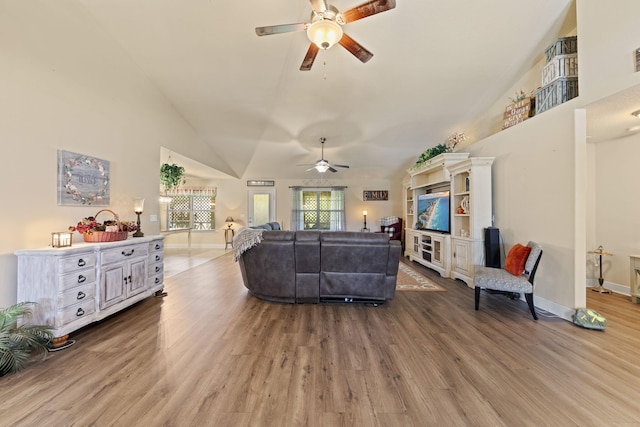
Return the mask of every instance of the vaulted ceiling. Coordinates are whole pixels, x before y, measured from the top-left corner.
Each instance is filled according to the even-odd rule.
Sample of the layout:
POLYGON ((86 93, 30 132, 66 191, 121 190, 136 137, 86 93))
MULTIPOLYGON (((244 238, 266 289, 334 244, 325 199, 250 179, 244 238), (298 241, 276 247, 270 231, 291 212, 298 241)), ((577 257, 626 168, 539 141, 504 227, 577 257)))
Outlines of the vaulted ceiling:
MULTIPOLYGON (((553 40, 572 0, 496 0, 484 1, 454 0, 440 1, 398 0, 394 9, 343 26, 345 32, 375 55, 364 65, 339 45, 320 52, 310 72, 298 71, 309 45, 305 31, 258 37, 253 29, 258 26, 310 21, 311 6, 309 0, 236 1, 199 0, 78 0, 123 48, 199 134, 220 156, 209 166, 232 177, 302 179, 314 174, 298 164, 312 163, 320 158, 320 137, 326 137, 325 160, 352 166, 347 170, 340 169, 335 178, 397 179, 424 149, 442 143, 451 132, 460 131, 507 92, 553 40)), ((357 0, 335 0, 331 4, 343 11, 364 2, 357 0)))

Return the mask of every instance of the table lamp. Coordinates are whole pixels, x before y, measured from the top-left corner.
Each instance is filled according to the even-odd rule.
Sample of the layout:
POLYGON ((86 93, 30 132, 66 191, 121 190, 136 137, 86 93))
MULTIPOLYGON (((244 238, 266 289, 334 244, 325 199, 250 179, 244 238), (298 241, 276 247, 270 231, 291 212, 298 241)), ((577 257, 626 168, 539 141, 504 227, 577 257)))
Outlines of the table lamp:
POLYGON ((136 213, 137 217, 137 229, 135 233, 134 232, 133 237, 143 237, 144 233, 141 231, 141 227, 140 216, 143 212, 144 206, 144 198, 136 198, 134 202, 134 212, 136 213))

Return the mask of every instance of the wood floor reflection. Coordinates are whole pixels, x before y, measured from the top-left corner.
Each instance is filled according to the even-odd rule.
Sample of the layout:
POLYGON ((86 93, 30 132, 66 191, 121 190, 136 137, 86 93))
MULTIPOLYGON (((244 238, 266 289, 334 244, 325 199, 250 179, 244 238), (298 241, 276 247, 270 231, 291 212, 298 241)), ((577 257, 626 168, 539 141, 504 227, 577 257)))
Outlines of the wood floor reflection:
POLYGON ((533 321, 525 303, 483 293, 480 312, 473 309, 473 291, 461 282, 443 279, 425 268, 424 274, 446 288, 448 292, 398 292, 395 299, 379 307, 340 304, 296 305, 267 303, 248 295, 242 283, 239 269, 230 252, 167 278, 168 297, 147 299, 122 312, 72 335, 77 344, 31 365, 26 371, 0 379, 0 426, 471 426, 639 426, 638 395, 640 381, 638 324, 640 308, 624 296, 589 293, 588 305, 607 317, 610 324, 604 333, 581 329, 564 320, 542 315, 539 321, 533 321))

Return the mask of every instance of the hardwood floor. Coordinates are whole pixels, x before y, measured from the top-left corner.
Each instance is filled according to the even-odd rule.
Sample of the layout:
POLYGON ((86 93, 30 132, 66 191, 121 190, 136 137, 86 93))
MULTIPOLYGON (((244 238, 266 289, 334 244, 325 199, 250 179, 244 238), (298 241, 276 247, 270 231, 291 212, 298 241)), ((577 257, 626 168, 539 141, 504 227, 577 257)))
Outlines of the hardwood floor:
POLYGON ((588 293, 589 306, 607 317, 609 323, 606 332, 581 329, 562 319, 542 316, 534 322, 525 303, 483 293, 479 312, 473 310, 473 291, 460 282, 444 279, 427 269, 425 275, 445 287, 448 292, 398 292, 395 299, 379 307, 340 304, 292 305, 267 303, 246 294, 237 265, 229 253, 166 279, 167 298, 149 298, 120 313, 73 335, 77 344, 33 364, 25 371, 0 379, 0 426, 534 426, 640 426, 640 335, 638 331, 640 308, 624 296, 588 293))

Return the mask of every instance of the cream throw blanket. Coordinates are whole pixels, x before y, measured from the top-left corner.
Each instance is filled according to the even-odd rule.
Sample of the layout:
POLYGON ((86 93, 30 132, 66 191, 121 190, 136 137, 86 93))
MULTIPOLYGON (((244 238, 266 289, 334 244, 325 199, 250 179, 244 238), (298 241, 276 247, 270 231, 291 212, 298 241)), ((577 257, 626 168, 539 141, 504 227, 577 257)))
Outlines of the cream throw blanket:
POLYGON ((261 229, 241 228, 235 235, 233 239, 234 259, 237 262, 240 257, 244 252, 257 245, 262 241, 262 235, 265 230, 261 229))

